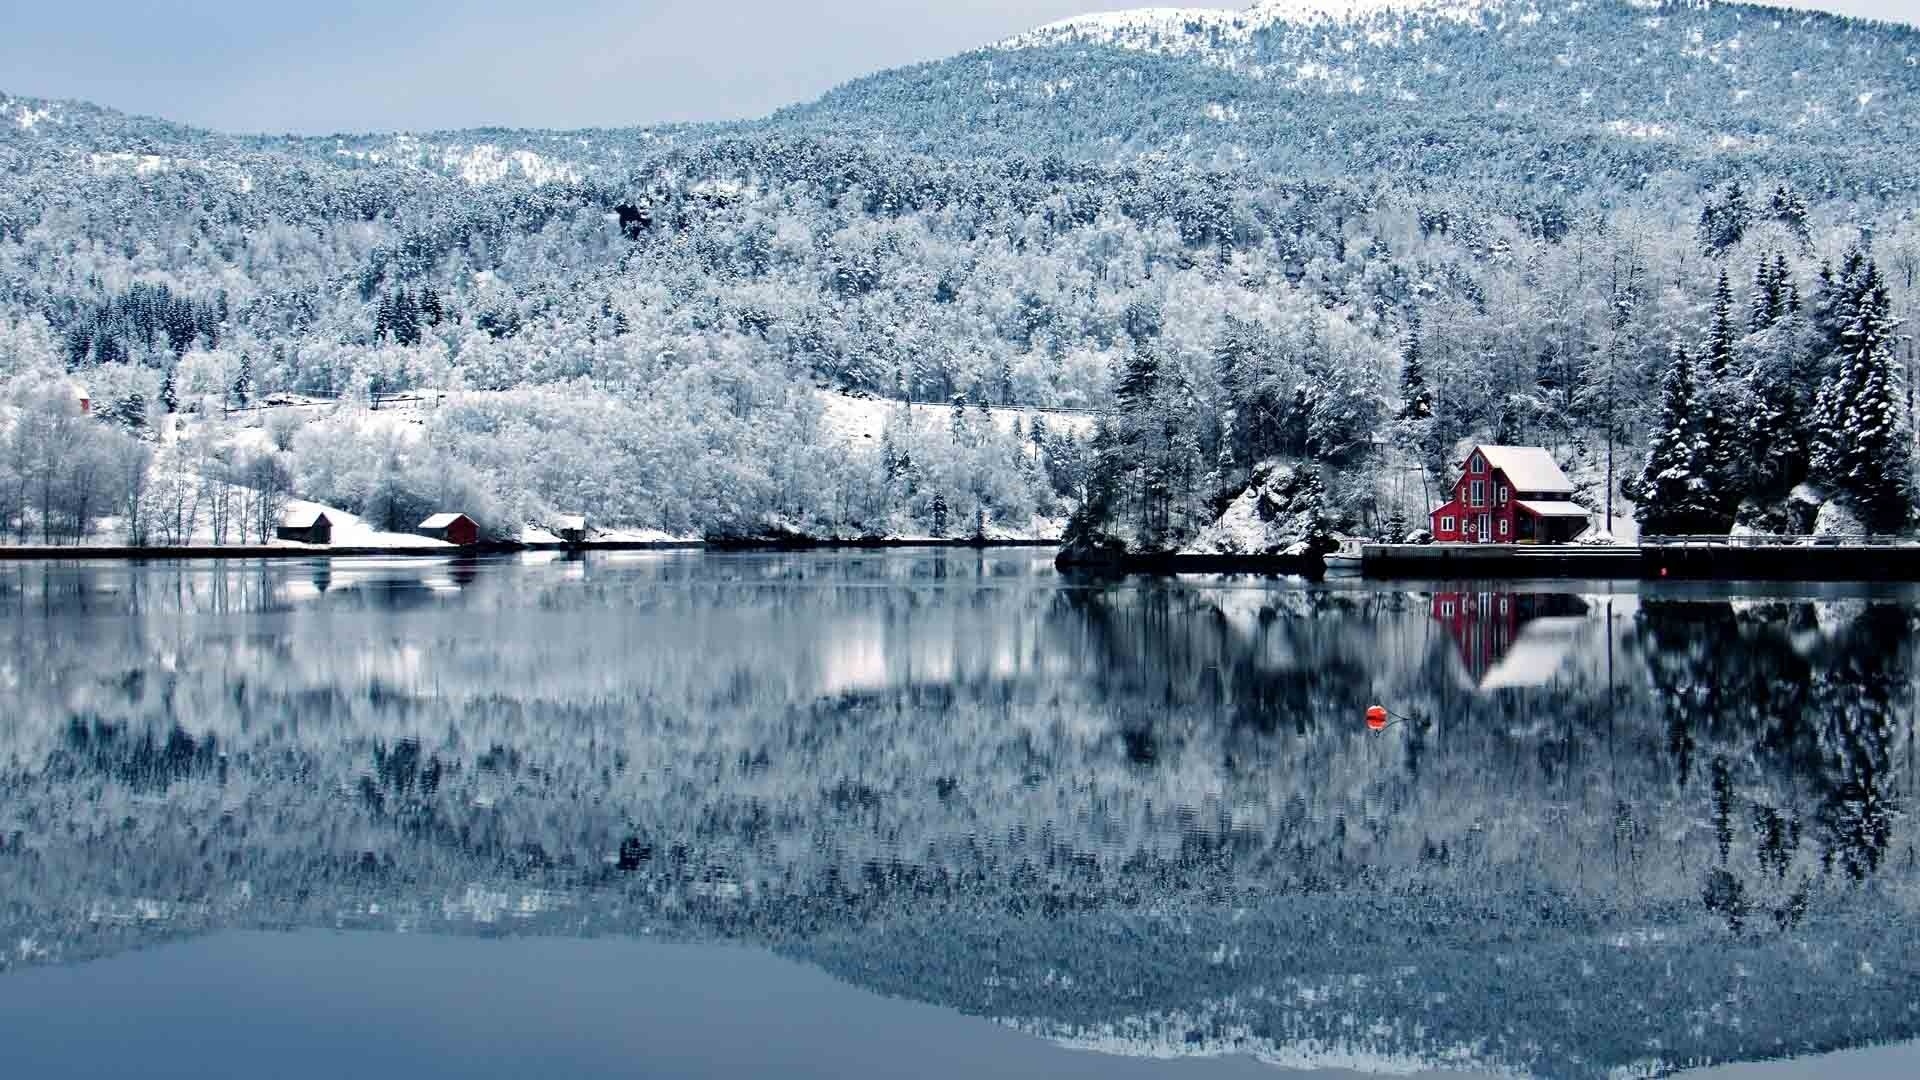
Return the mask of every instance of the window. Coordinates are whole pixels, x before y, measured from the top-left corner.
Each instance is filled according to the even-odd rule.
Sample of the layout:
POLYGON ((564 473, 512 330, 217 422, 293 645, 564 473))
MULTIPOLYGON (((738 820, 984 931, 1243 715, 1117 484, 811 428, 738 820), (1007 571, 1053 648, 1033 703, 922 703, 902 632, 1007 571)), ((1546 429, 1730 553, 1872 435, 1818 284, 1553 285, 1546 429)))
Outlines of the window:
POLYGON ((1499 522, 1498 530, 1500 535, 1504 536, 1508 535, 1510 524, 1507 519, 1503 518, 1499 522))
POLYGON ((1487 470, 1485 460, 1477 451, 1470 460, 1470 471, 1476 473, 1483 473, 1487 470))
POLYGON ((1486 495, 1486 481, 1476 479, 1471 482, 1471 494, 1470 505, 1477 507, 1485 505, 1486 495))
POLYGON ((1501 505, 1505 505, 1509 500, 1510 490, 1506 485, 1502 484, 1497 487, 1497 500, 1501 505))
POLYGON ((1440 605, 1440 610, 1442 617, 1453 617, 1455 608, 1453 601, 1443 601, 1440 605))
POLYGON ((1447 515, 1439 518, 1439 529, 1443 532, 1453 532, 1456 527, 1456 520, 1453 516, 1447 515))

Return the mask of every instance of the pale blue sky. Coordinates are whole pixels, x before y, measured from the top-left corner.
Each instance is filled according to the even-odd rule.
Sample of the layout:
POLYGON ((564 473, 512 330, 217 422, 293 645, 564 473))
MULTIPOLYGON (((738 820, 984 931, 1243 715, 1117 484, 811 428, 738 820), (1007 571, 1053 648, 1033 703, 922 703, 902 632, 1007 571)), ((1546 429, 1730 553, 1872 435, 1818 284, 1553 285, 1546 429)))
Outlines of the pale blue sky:
MULTIPOLYGON (((124 110, 231 131, 324 133, 378 129, 433 129, 483 125, 573 127, 752 117, 817 95, 840 82, 887 67, 950 55, 1074 13, 1142 6, 1142 0, 330 0, 301 4, 275 0, 44 0, 9 4, 0 36, 0 91, 32 96, 85 99, 124 110)), ((1810 0, 1831 11, 1912 20, 1920 0, 1810 0)), ((1178 0, 1188 6, 1245 7, 1251 0, 1178 0)))

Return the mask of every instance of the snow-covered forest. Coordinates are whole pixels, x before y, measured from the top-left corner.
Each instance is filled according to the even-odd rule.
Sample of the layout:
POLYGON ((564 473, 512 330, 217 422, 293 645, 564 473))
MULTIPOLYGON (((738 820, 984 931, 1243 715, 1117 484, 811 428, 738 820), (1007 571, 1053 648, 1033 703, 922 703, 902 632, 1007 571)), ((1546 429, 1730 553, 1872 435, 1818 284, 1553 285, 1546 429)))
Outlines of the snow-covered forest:
POLYGON ((1033 535, 1067 514, 1144 546, 1188 545, 1263 469, 1310 475, 1317 526, 1383 535, 1424 517, 1428 487, 1471 439, 1545 444, 1600 505, 1612 446, 1617 499, 1658 530, 1906 528, 1910 512, 1910 320, 1918 299, 1920 35, 1909 28, 1725 3, 1406 3, 1266 6, 1219 20, 1116 15, 866 79, 756 123, 604 131, 495 131, 325 138, 225 136, 73 103, 0 96, 0 376, 7 380, 0 525, 19 538, 206 535, 213 498, 247 500, 246 521, 297 495, 405 529, 423 509, 464 508, 499 536, 558 511, 681 535, 798 531, 822 535, 1033 535), (950 415, 853 439, 822 416, 843 395, 940 403, 950 415), (78 382, 102 423, 36 459, 78 382), (1051 425, 1040 408, 1116 409, 1099 427, 1051 425), (1022 411, 1017 426, 982 419, 987 405, 1022 411), (290 394, 325 406, 259 409, 290 394), (396 421, 395 397, 432 401, 396 421))

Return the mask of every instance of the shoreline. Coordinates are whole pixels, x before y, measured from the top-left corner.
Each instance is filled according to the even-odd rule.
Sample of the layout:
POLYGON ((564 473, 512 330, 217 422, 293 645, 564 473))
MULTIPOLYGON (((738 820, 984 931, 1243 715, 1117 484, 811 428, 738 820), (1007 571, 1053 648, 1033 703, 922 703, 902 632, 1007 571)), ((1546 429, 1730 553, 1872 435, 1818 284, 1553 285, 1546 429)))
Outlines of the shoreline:
POLYGON ((1241 574, 1267 577, 1295 576, 1317 581, 1333 575, 1375 581, 1539 580, 1920 582, 1920 545, 1838 544, 1751 546, 1734 543, 1686 543, 1605 547, 1441 544, 1408 545, 1364 544, 1359 565, 1331 569, 1321 556, 1262 554, 1217 555, 1142 553, 1063 548, 1055 564, 1063 572, 1105 575, 1241 574))
POLYGON ((0 563, 104 560, 138 562, 360 558, 474 558, 531 552, 582 553, 602 551, 710 551, 718 553, 785 552, 838 550, 1055 548, 1058 541, 1028 539, 980 540, 869 538, 852 539, 760 538, 733 540, 593 541, 575 544, 492 543, 466 546, 431 546, 383 547, 274 544, 154 546, 108 545, 34 545, 0 546, 0 563))

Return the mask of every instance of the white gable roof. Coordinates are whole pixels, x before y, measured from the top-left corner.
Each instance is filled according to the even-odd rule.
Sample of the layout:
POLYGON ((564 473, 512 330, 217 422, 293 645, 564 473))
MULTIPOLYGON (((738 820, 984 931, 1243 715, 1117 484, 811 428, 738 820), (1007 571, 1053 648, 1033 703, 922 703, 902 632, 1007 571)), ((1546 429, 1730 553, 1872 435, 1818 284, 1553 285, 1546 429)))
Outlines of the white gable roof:
POLYGON ((442 513, 431 516, 417 527, 425 529, 445 529, 464 515, 456 513, 442 513))
POLYGON ((326 516, 319 507, 308 506, 302 508, 290 509, 285 513, 282 523, 286 528, 305 529, 311 528, 326 516))
POLYGON ((1578 504, 1567 501, 1520 501, 1518 506, 1538 517, 1555 518, 1587 518, 1592 516, 1592 512, 1578 504))
POLYGON ((1572 493, 1574 486, 1547 451, 1538 447, 1484 445, 1476 448, 1487 460, 1492 468, 1504 472, 1515 491, 1557 493, 1572 493))
POLYGON ((586 517, 582 515, 556 515, 551 524, 556 531, 579 531, 584 532, 586 528, 586 517))

